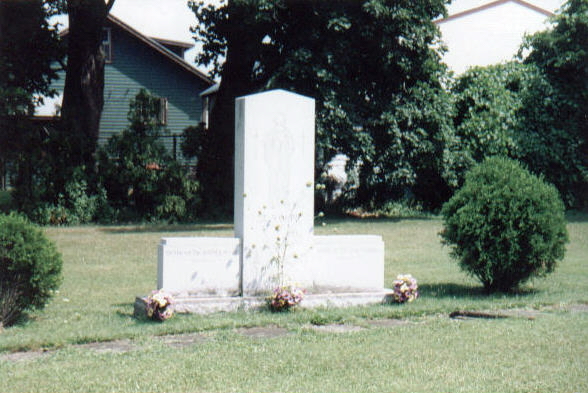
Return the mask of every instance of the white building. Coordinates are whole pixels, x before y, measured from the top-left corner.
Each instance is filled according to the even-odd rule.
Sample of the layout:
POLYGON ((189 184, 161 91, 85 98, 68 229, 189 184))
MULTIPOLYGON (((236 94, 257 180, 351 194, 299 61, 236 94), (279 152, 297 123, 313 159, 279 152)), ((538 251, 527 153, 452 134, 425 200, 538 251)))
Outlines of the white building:
POLYGON ((442 33, 442 39, 449 50, 444 56, 443 60, 455 73, 460 74, 472 66, 485 66, 511 60, 515 57, 523 40, 524 35, 547 29, 549 25, 548 20, 563 4, 564 0, 454 0, 448 7, 448 17, 435 21, 442 33))

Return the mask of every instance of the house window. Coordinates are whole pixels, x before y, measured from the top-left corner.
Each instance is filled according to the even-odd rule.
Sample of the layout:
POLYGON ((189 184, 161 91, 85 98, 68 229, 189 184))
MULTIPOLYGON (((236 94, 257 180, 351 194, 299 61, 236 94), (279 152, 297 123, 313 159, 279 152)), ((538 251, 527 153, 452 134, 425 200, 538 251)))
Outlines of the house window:
POLYGON ((160 125, 167 125, 168 117, 168 99, 166 98, 159 98, 159 102, 158 119, 160 125))
POLYGON ((108 63, 112 63, 112 37, 111 28, 103 28, 102 49, 105 57, 105 61, 108 63))

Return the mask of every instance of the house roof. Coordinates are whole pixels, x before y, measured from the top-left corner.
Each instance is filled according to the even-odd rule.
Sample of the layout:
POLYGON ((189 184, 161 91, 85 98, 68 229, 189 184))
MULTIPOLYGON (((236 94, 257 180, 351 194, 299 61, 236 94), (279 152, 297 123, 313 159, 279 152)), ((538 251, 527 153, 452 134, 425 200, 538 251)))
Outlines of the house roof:
POLYGON ((159 38, 155 37, 150 38, 161 44, 184 48, 186 49, 190 49, 194 47, 194 45, 186 42, 172 40, 159 38))
POLYGON ((445 18, 439 19, 434 22, 437 24, 443 23, 479 12, 508 3, 514 3, 549 17, 555 15, 549 11, 523 0, 496 0, 480 6, 456 13, 445 18))
POLYGON ((221 84, 217 83, 213 85, 200 93, 200 96, 203 97, 211 95, 218 92, 220 85, 221 84))
MULTIPOLYGON (((187 49, 191 48, 193 45, 177 41, 152 38, 144 35, 121 20, 109 13, 107 20, 128 33, 137 39, 161 54, 185 70, 211 85, 215 82, 206 75, 188 63, 181 57, 177 55, 172 51, 163 45, 166 44, 187 49)), ((59 35, 63 36, 68 33, 68 28, 59 35)))

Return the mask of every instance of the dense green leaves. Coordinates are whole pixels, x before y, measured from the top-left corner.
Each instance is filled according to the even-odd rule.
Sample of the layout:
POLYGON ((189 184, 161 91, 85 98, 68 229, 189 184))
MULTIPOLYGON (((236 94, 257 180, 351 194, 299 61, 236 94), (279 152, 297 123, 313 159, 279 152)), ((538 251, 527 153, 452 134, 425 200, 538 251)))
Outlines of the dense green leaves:
POLYGON ((8 171, 18 175, 16 183, 30 189, 34 168, 30 163, 39 151, 42 139, 38 129, 26 118, 33 112, 35 104, 41 102, 41 95, 51 95, 53 91, 50 86, 51 82, 57 78, 56 68, 63 59, 64 51, 59 41, 56 27, 48 25, 47 18, 51 8, 41 0, 30 1, 0 1, 0 176, 4 176, 8 171))
MULTIPOLYGON (((581 208, 588 202, 588 156, 586 135, 588 135, 586 110, 588 103, 585 85, 585 65, 588 61, 585 50, 579 48, 586 37, 568 36, 565 45, 557 34, 562 34, 559 23, 570 19, 578 21, 579 15, 564 15, 556 17, 557 26, 553 30, 539 33, 528 40, 526 46, 534 42, 537 46, 524 63, 514 62, 484 67, 474 67, 456 79, 451 88, 456 110, 454 121, 456 136, 460 142, 457 148, 462 152, 463 164, 467 167, 488 157, 499 155, 515 158, 525 163, 532 172, 543 175, 558 188, 567 206, 581 208), (569 59, 584 58, 584 66, 576 64, 577 69, 573 69, 572 65, 557 58, 562 45, 575 48, 575 55, 569 59), (552 48, 544 42, 549 41, 560 49, 552 48), (566 68, 565 72, 554 64, 566 68), (549 48, 554 51, 548 56, 549 48)), ((564 10, 569 11, 574 7, 570 6, 564 10)))
POLYGON ((564 206, 555 187, 527 171, 516 161, 498 157, 488 159, 476 166, 467 174, 464 186, 443 206, 444 230, 441 234, 445 243, 452 246, 452 256, 458 260, 461 268, 481 281, 485 288, 490 291, 507 291, 515 288, 520 284, 535 276, 542 276, 553 271, 558 261, 563 259, 567 234, 564 212, 564 206))
POLYGON ((24 218, 14 215, 0 215, 0 326, 14 323, 24 311, 43 308, 61 282, 62 259, 54 244, 47 239, 40 229, 31 224, 24 218))
POLYGON ((588 3, 583 0, 569 0, 555 17, 553 28, 536 34, 527 38, 520 52, 529 54, 523 62, 535 65, 545 76, 547 83, 537 83, 526 100, 523 116, 527 129, 527 137, 524 141, 527 153, 525 160, 535 170, 542 173, 558 187, 568 205, 576 207, 586 207, 588 203, 588 3))
POLYGON ((532 72, 532 67, 525 67, 515 62, 492 66, 472 68, 456 79, 452 91, 455 100, 456 114, 454 121, 456 129, 456 133, 463 143, 461 148, 467 152, 473 161, 480 162, 487 157, 498 155, 516 157, 518 153, 516 132, 519 120, 517 116, 522 106, 522 100, 520 95, 521 85, 527 74, 532 72))
POLYGON ((137 220, 148 219, 177 221, 192 218, 198 200, 197 193, 197 183, 188 177, 185 169, 169 155, 159 138, 163 130, 158 120, 159 106, 160 100, 142 89, 131 103, 129 114, 130 127, 119 134, 110 138, 106 146, 99 151, 99 177, 106 190, 108 201, 119 220, 137 220))
POLYGON ((50 87, 51 81, 58 77, 54 65, 63 59, 64 51, 59 41, 56 26, 50 26, 47 21, 49 6, 42 0, 30 1, 0 1, 0 68, 0 116, 12 116, 25 114, 32 110, 33 105, 40 100, 39 95, 52 93, 50 87))
POLYGON ((216 110, 219 115, 213 116, 211 138, 222 139, 222 144, 211 141, 204 150, 204 167, 200 168, 205 193, 210 192, 208 177, 217 182, 219 168, 230 165, 230 160, 216 162, 208 172, 206 163, 212 157, 228 157, 232 150, 226 146, 232 139, 234 121, 224 121, 231 112, 235 96, 273 88, 282 88, 315 98, 317 103, 317 179, 326 163, 338 152, 350 156, 349 167, 359 170, 359 190, 348 195, 352 203, 376 207, 391 199, 422 197, 417 188, 427 188, 432 182, 440 186, 440 194, 427 201, 436 204, 450 191, 441 175, 444 163, 452 160, 442 158, 448 127, 446 97, 440 83, 444 70, 440 62, 439 33, 432 20, 445 12, 443 0, 398 1, 378 0, 347 2, 304 2, 292 0, 261 1, 257 0, 233 0, 218 9, 190 2, 200 23, 194 30, 204 46, 204 53, 198 59, 201 63, 215 65, 215 74, 222 76, 216 110), (220 59, 224 54, 226 62, 220 67, 220 59))

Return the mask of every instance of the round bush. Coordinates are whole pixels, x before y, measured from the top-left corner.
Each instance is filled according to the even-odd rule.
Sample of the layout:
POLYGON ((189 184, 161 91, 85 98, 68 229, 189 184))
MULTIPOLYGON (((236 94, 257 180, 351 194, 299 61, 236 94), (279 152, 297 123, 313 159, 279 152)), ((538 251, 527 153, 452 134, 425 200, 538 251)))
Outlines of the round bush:
POLYGON ((451 255, 458 260, 461 268, 481 281, 487 291, 510 291, 533 276, 543 276, 553 271, 558 260, 563 259, 567 240, 567 234, 563 203, 555 187, 545 182, 522 167, 517 161, 498 157, 493 157, 474 167, 466 176, 464 185, 443 207, 444 229, 441 234, 444 243, 452 246, 451 255))
POLYGON ((25 218, 15 215, 0 215, 0 325, 9 325, 15 322, 24 311, 43 308, 61 281, 62 260, 53 243, 47 239, 39 228, 29 222, 25 218))

